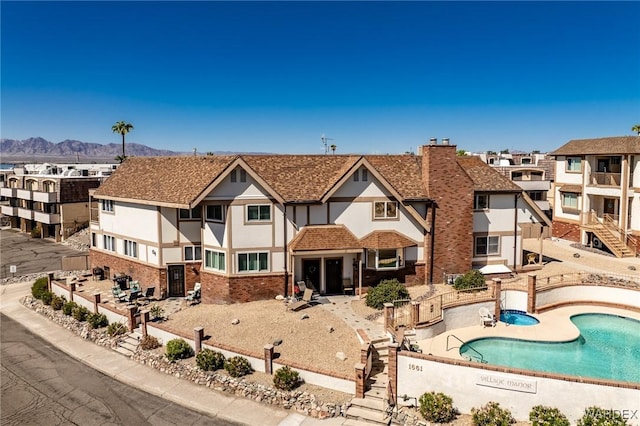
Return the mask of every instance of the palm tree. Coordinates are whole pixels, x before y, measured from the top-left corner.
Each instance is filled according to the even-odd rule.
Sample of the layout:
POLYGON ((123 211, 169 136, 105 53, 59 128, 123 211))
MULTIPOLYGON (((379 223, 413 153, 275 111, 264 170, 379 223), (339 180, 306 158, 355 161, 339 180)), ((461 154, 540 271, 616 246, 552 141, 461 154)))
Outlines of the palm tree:
POLYGON ((640 124, 637 124, 633 126, 631 130, 634 132, 636 132, 640 137, 640 124))
POLYGON ((126 159, 125 150, 125 134, 134 129, 133 125, 129 123, 125 123, 124 121, 117 121, 112 127, 112 133, 118 133, 122 135, 122 154, 119 159, 121 163, 126 159))

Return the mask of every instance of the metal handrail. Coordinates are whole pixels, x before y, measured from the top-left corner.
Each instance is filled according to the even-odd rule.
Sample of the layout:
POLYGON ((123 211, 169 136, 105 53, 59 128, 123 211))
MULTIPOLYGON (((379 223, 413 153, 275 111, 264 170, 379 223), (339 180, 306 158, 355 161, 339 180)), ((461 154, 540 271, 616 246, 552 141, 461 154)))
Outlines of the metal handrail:
MULTIPOLYGON (((463 344, 467 344, 466 343, 455 335, 450 333, 447 337, 446 345, 446 349, 447 351, 453 348, 449 348, 449 337, 453 337, 463 344)), ((486 363, 488 362, 484 360, 484 356, 478 351, 470 345, 468 345, 469 349, 470 349, 474 352, 479 355, 479 362, 482 363, 486 363)))

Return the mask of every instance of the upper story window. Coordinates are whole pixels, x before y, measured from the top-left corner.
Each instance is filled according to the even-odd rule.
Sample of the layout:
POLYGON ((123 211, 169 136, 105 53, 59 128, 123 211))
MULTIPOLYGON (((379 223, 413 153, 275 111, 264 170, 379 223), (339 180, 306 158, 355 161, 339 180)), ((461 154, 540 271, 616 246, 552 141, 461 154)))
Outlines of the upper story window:
POLYGON ((55 192, 55 182, 48 181, 44 181, 46 182, 43 182, 43 191, 46 192, 55 192))
POLYGON ((224 210, 223 206, 218 204, 219 205, 206 205, 206 221, 223 222, 224 220, 224 210))
POLYGON ((526 165, 532 164, 532 159, 528 157, 522 157, 521 160, 521 164, 526 165))
POLYGON ((247 205, 247 221, 271 221, 271 205, 247 205))
POLYGON ((489 195, 487 194, 475 194, 474 201, 474 210, 485 210, 489 209, 489 195))
POLYGON ((124 254, 127 256, 133 257, 137 257, 137 243, 133 241, 128 240, 124 240, 124 254))
POLYGON ((269 271, 269 261, 268 263, 269 256, 269 252, 251 252, 247 253, 238 253, 238 272, 254 272, 269 271))
POLYGON ((10 179, 9 182, 9 187, 12 188, 18 188, 18 180, 16 179, 10 179))
POLYGON ((38 189, 38 185, 37 181, 33 180, 27 180, 25 184, 25 189, 29 190, 34 191, 38 189))
POLYGON ((243 169, 241 169, 240 172, 240 182, 246 182, 246 171, 243 169))
POLYGON ((546 199, 546 193, 542 191, 528 191, 527 193, 532 200, 537 201, 545 201, 546 199))
POLYGON ((511 173, 511 179, 515 181, 521 181, 523 177, 523 172, 515 172, 515 171, 511 173))
POLYGON ((474 251, 475 255, 478 256, 495 255, 499 254, 499 236, 479 236, 475 238, 474 251))
POLYGON ((192 209, 179 209, 179 218, 185 220, 196 219, 200 219, 202 216, 202 211, 201 207, 196 207, 192 209))
POLYGON ((114 201, 112 200, 103 200, 105 199, 101 200, 101 210, 105 212, 113 212, 114 210, 114 201))
POLYGON ((368 181, 368 169, 364 168, 361 169, 362 175, 362 180, 363 182, 368 181))
POLYGON ((239 175, 239 181, 242 182, 246 182, 246 171, 243 169, 235 169, 230 172, 230 181, 233 182, 237 182, 238 180, 238 173, 239 175))
POLYGON ((195 261, 200 260, 202 259, 202 255, 201 246, 185 246, 184 249, 184 260, 187 261, 195 261))
POLYGON ((397 201, 375 201, 374 204, 374 219, 384 219, 397 218, 398 216, 397 201))
POLYGON ((353 176, 353 180, 356 182, 360 180, 364 182, 368 181, 368 169, 362 167, 356 171, 353 176))
POLYGON ((103 235, 103 249, 111 251, 115 251, 115 239, 113 236, 103 235))
POLYGON ((581 172, 581 157, 567 157, 566 162, 566 171, 569 172, 581 172))
POLYGON ((225 254, 224 252, 221 252, 209 250, 205 250, 205 268, 213 269, 218 271, 222 271, 222 272, 226 271, 225 254))
POLYGON ((563 192, 562 195, 562 208, 577 210, 578 208, 578 193, 567 192, 563 192))
POLYGON ((230 182, 235 183, 237 180, 237 171, 235 169, 230 172, 230 182))

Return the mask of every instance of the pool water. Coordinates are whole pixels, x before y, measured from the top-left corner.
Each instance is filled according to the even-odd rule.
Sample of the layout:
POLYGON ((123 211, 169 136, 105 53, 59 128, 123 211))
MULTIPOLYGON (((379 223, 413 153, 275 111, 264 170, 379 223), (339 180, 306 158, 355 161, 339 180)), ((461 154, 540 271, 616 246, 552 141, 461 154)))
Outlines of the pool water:
POLYGON ((640 384, 640 321, 615 315, 601 314, 581 314, 570 317, 581 333, 578 339, 568 342, 554 343, 503 338, 483 338, 467 342, 460 349, 460 355, 464 358, 496 365, 546 372, 551 372, 575 376, 609 379, 640 384))
POLYGON ((539 320, 534 317, 529 315, 522 311, 516 310, 502 310, 500 314, 500 321, 504 323, 512 325, 525 326, 539 324, 539 320))

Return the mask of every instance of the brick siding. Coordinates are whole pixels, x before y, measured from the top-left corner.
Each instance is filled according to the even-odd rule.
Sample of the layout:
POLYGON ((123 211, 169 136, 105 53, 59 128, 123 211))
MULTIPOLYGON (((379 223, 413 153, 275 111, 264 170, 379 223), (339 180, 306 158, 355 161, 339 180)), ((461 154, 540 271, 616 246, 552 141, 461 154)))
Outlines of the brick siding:
POLYGON ((202 287, 202 299, 203 303, 214 303, 218 304, 233 303, 240 303, 261 300, 266 300, 275 298, 275 296, 284 294, 284 282, 285 278, 284 274, 252 276, 230 277, 213 274, 204 271, 200 274, 202 287))

